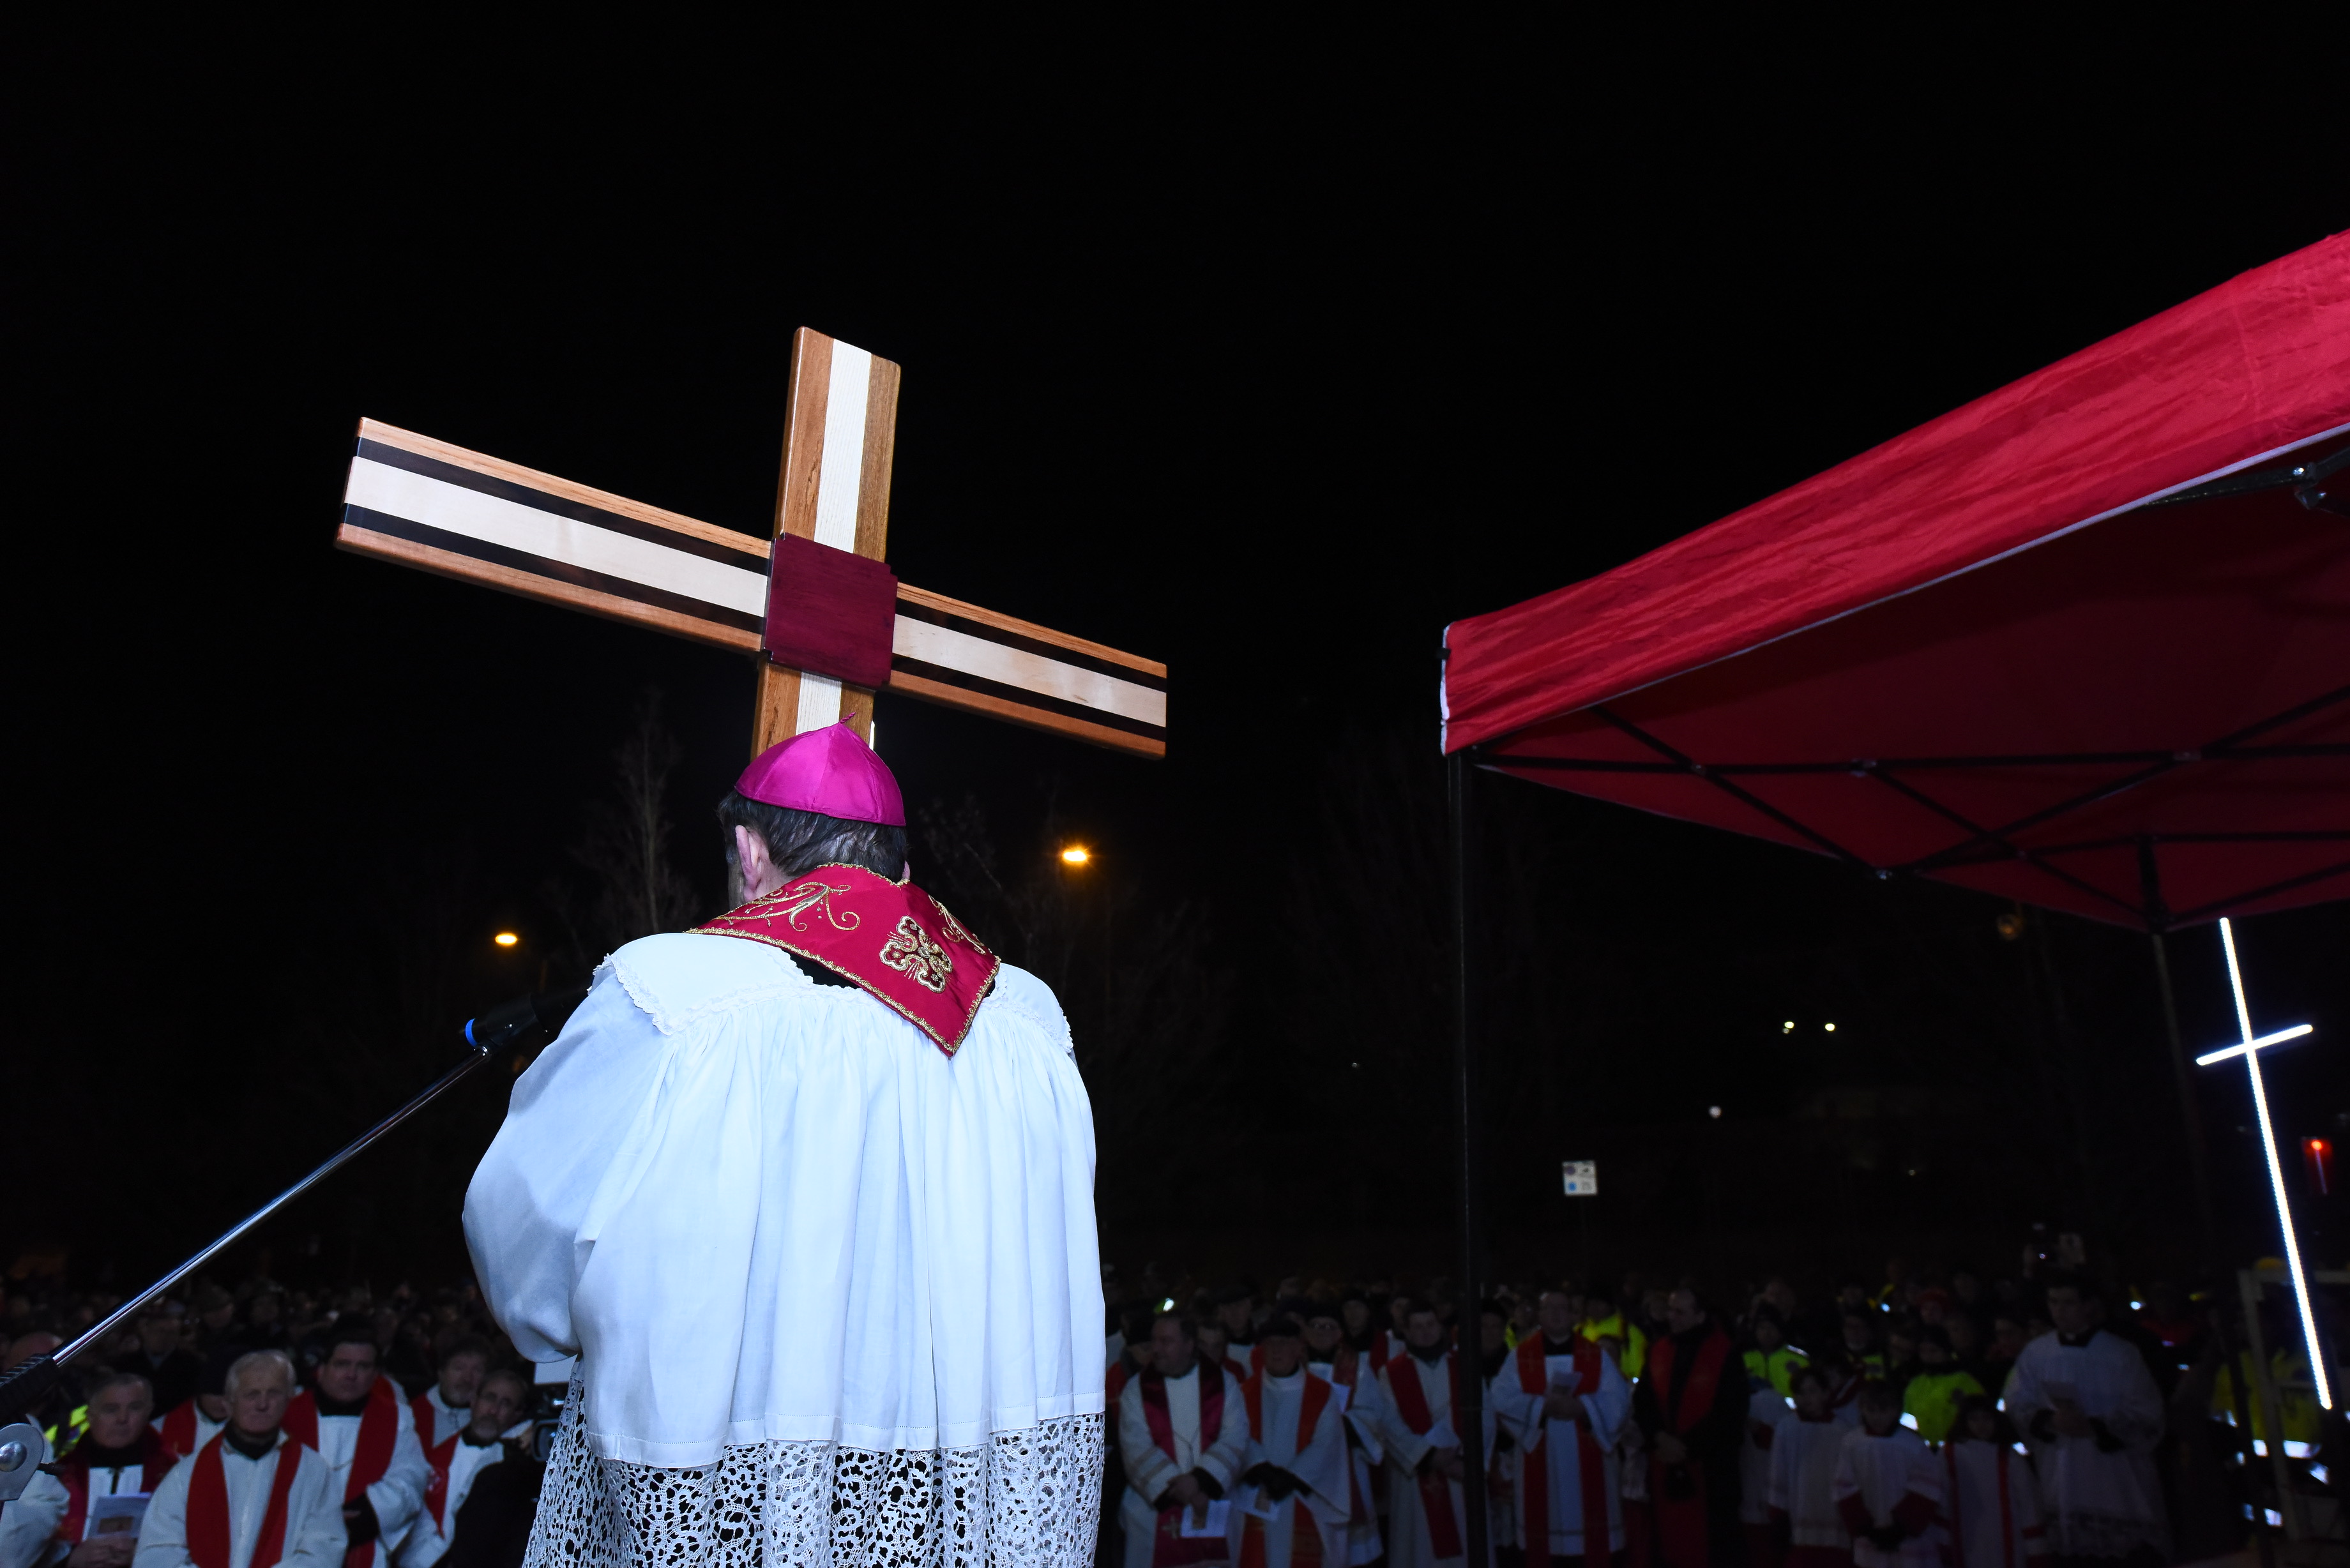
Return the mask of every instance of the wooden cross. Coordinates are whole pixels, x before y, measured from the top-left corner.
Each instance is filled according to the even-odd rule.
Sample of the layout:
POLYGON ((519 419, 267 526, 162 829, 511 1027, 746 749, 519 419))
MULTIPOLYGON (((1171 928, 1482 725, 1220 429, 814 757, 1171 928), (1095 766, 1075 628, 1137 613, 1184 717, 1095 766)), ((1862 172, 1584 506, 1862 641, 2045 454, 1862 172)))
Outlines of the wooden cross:
POLYGON ((760 654, 753 754, 791 735, 844 720, 869 742, 876 688, 1154 758, 1166 753, 1166 665, 899 583, 880 564, 885 553, 899 367, 803 327, 794 337, 784 452, 772 543, 362 418, 336 542, 338 547, 728 649, 760 654))

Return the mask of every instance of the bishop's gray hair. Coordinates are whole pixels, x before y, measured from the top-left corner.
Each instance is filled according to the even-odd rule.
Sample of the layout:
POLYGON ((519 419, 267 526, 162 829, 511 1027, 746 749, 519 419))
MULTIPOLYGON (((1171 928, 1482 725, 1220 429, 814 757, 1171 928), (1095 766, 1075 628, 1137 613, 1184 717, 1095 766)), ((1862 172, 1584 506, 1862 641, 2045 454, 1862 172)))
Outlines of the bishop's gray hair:
POLYGON ((740 826, 757 835, 766 846, 770 860, 785 877, 793 877, 824 863, 856 865, 896 882, 902 875, 907 862, 907 836, 905 827, 847 819, 758 802, 732 789, 717 807, 716 816, 725 834, 724 854, 731 873, 739 879, 740 868, 731 829, 740 826))

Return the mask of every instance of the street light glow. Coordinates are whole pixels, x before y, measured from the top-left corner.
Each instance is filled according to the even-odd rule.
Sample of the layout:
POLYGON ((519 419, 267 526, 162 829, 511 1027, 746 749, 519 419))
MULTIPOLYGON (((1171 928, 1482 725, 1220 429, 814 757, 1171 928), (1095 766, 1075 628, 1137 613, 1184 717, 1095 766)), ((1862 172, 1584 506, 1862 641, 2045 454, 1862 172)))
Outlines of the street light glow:
POLYGON ((520 940, 518 934, 510 930, 503 930, 496 933, 493 940, 499 948, 510 949, 517 945, 520 940))
POLYGON ((1063 862, 1073 867, 1082 867, 1090 863, 1090 851, 1082 846, 1071 846, 1060 851, 1060 857, 1063 862))
POLYGON ((2220 925, 2241 1040, 2240 1045, 2207 1054, 2198 1061, 2207 1064, 2241 1056, 2246 1066, 2255 1105, 2270 1179, 2304 1336, 2307 1358, 2322 1407, 2334 1408, 2324 1354, 2320 1342, 2275 1139, 2259 1055, 2262 1047, 2312 1033, 2307 1024, 2255 1038, 2251 1025, 2230 920, 2222 917, 2220 925))
POLYGON ((1825 1032, 1830 1033, 1835 1032, 1836 1026, 1835 1023, 1831 1022, 1826 1022, 1824 1026, 1825 1032))

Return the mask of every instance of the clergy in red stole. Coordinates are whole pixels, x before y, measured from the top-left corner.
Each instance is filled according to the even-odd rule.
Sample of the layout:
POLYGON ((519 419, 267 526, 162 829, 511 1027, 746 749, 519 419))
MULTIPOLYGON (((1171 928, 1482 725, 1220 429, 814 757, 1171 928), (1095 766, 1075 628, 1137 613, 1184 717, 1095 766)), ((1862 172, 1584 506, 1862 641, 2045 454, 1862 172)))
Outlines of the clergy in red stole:
POLYGON ((1250 1428, 1239 1385, 1221 1366, 1198 1356, 1196 1334, 1188 1318, 1163 1313, 1151 1324, 1151 1363, 1121 1391, 1118 1408, 1119 1443, 1128 1486, 1120 1506, 1125 1568, 1166 1568, 1191 1564, 1227 1568, 1232 1560, 1228 1534, 1230 1495, 1244 1466, 1250 1428))
POLYGON ((195 1395, 178 1405, 158 1413, 152 1423, 172 1451, 183 1458, 192 1454, 222 1428, 229 1416, 224 1379, 229 1366, 248 1352, 234 1345, 216 1348, 207 1354, 195 1395))
POLYGON ((1642 1376, 1635 1391, 1634 1413, 1650 1448, 1648 1490, 1654 1519, 1654 1568, 1733 1568, 1744 1560, 1739 1459, 1748 1408, 1745 1368, 1730 1338, 1687 1287, 1672 1292, 1666 1314, 1670 1332, 1649 1346, 1642 1376))
POLYGON ((317 1372, 315 1387, 295 1397, 284 1417, 286 1432, 320 1453, 340 1490, 341 1508, 349 1541, 346 1568, 381 1568, 403 1542, 419 1514, 430 1480, 430 1469, 415 1433, 412 1413, 390 1380, 378 1375, 376 1345, 370 1338, 337 1338, 317 1372))
POLYGON ((135 1532, 108 1525, 102 1519, 93 1529, 89 1506, 95 1498, 151 1495, 178 1458, 148 1424, 152 1404, 151 1386, 142 1374, 118 1371, 103 1377, 87 1395, 88 1424, 81 1438, 57 1462, 54 1473, 66 1488, 68 1501, 54 1539, 73 1568, 122 1568, 130 1563, 137 1542, 135 1532))
MULTIPOLYGON (((1460 1367, 1456 1355, 1448 1348, 1445 1327, 1432 1304, 1414 1300, 1405 1308, 1405 1353, 1390 1356, 1378 1374, 1388 1417, 1380 1438, 1387 1453, 1391 1511, 1388 1539, 1390 1568, 1428 1568, 1466 1562, 1467 1505, 1461 1446, 1451 1421, 1460 1367)), ((1492 1452, 1492 1413, 1489 1406, 1485 1414, 1487 1453, 1492 1452)), ((1482 1482, 1473 1496, 1477 1506, 1485 1506, 1482 1482)))
POLYGON ((1375 1500, 1374 1469, 1385 1460, 1379 1435, 1386 1409, 1375 1366, 1347 1336, 1343 1306, 1317 1301, 1308 1305, 1303 1325, 1309 1371, 1329 1382, 1342 1408, 1349 1466, 1349 1487, 1346 1568, 1360 1568, 1383 1555, 1384 1547, 1375 1500))
POLYGON ((449 1553, 465 1501, 483 1471, 514 1455, 515 1448, 504 1440, 504 1432, 523 1415, 531 1391, 519 1373, 504 1368, 485 1375, 466 1389, 468 1424, 425 1452, 431 1476, 422 1510, 394 1556, 397 1568, 430 1568, 449 1553))
POLYGON ((192 1457, 173 1465, 152 1495, 140 1532, 133 1568, 339 1568, 347 1547, 338 1488, 319 1455, 286 1434, 281 1428, 296 1382, 292 1361, 280 1351, 252 1352, 234 1362, 226 1379, 230 1419, 192 1457))
POLYGON ((1351 1480, 1342 1403, 1331 1383, 1305 1369, 1302 1326, 1293 1318, 1278 1314, 1257 1330, 1260 1367, 1242 1386, 1250 1433, 1245 1469, 1234 1491, 1229 1525, 1237 1568, 1345 1568, 1351 1480))
POLYGON ((1630 1416, 1632 1389, 1606 1349, 1575 1333, 1575 1305, 1564 1293, 1547 1292, 1539 1299, 1539 1330, 1521 1342, 1492 1384, 1488 1402, 1514 1445, 1500 1460, 1510 1471, 1514 1532, 1527 1568, 1546 1568, 1553 1558, 1580 1558, 1593 1568, 1618 1568, 1626 1563, 1617 1444, 1630 1416))

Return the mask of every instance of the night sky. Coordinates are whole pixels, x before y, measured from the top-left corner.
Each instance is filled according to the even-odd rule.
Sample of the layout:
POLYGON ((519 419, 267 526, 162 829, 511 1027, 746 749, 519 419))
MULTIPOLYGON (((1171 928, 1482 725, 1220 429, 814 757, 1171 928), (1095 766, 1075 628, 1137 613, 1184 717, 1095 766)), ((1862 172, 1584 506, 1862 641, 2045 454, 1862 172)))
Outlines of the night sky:
MULTIPOLYGON (((741 38, 650 49, 686 79, 637 83, 637 41, 605 37, 592 72, 486 39, 460 64, 423 43, 211 36, 29 44, 13 66, 6 248, 15 564, 8 1134, 19 1173, 0 1249, 65 1248, 77 1277, 130 1282, 196 1245, 432 1075, 468 1011, 568 973, 556 907, 582 870, 569 850, 648 692, 680 742, 675 844, 714 909, 722 893, 708 811, 746 754, 752 670, 742 659, 332 550, 353 425, 362 414, 727 526, 769 526, 792 328, 806 323, 903 365, 889 556, 902 580, 1169 661, 1172 753, 1155 765, 884 696, 879 743, 915 803, 972 806, 1011 867, 1081 836, 1139 919, 1183 910, 1189 995, 1215 993, 1179 1068, 1097 1072, 1109 1252, 1204 1272, 1305 1261, 1337 1272, 1440 1265, 1449 1176, 1436 1109, 1447 1043, 1410 986, 1430 955, 1386 950, 1367 900, 1441 912, 1404 838, 1429 832, 1440 627, 1613 566, 2247 269, 2350 225, 2350 122, 2303 78, 2196 50, 2133 64, 2049 45, 1871 65, 1689 59, 1664 40, 1366 41, 1362 66, 1228 60, 927 87, 867 61, 870 114, 830 114, 741 38)), ((1718 1136, 1728 1141, 1595 1214, 1602 1262, 1736 1272, 1797 1233, 1834 1231, 1836 1267, 2016 1246, 2039 1220, 2167 1269, 2187 1189, 2143 938, 2063 920, 2002 945, 1992 902, 1936 888, 1875 888, 1806 856, 1504 784, 1529 931, 1592 969, 1589 1017, 1503 1018, 1511 1153, 1495 1169, 1504 1266, 1576 1267, 1558 1158, 1718 1136), (1742 1168, 1822 1143, 1819 1096, 1867 1087, 1894 1150, 1741 1203, 1742 1168), (2070 1110, 2043 1127, 2013 1110, 2063 1041, 2070 1110)), ((480 1083, 262 1239, 278 1272, 392 1278, 460 1268, 454 1203, 503 1100, 480 1083)), ((2294 1130, 2328 1130, 2349 1103, 2350 923, 2338 905, 2252 923, 2256 1011, 2318 1023, 2320 1042, 2274 1070, 2294 1130)), ((2264 1251, 2261 1191, 2235 1077, 2200 1088, 2232 1252, 2264 1251)), ((2230 1037, 2214 936, 2176 941, 2189 1040, 2230 1037)))

